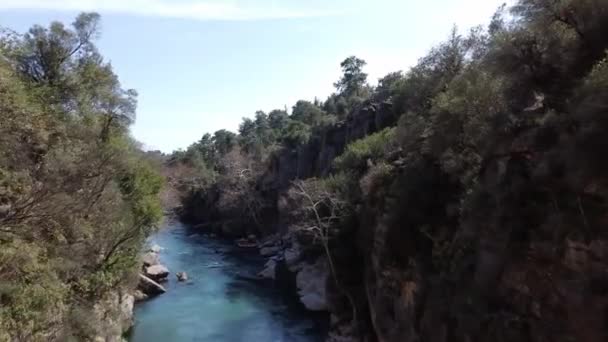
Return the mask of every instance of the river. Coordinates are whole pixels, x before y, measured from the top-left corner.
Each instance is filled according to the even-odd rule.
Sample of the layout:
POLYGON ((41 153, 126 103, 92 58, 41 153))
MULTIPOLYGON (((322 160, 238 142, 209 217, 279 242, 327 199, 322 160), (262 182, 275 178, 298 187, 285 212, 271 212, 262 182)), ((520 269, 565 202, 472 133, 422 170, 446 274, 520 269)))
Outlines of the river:
POLYGON ((186 226, 178 222, 169 222, 166 227, 151 239, 151 244, 157 244, 163 248, 160 254, 162 263, 168 267, 172 273, 165 285, 167 293, 137 305, 135 309, 135 325, 131 332, 130 341, 135 342, 307 342, 322 341, 321 330, 314 317, 288 299, 277 289, 272 286, 261 286, 238 277, 236 273, 251 273, 259 270, 264 261, 255 254, 244 256, 232 253, 233 247, 229 244, 194 233, 186 226), (175 272, 186 271, 190 280, 184 284, 176 281, 175 272))

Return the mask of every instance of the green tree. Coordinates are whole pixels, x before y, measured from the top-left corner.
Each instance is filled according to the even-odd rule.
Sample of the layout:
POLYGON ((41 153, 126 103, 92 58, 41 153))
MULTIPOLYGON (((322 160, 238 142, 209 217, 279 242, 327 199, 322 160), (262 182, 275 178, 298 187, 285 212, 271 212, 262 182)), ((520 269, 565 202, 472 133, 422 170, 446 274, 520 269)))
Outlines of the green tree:
POLYGON ((404 78, 402 71, 393 72, 388 74, 379 80, 377 88, 375 89, 374 98, 377 101, 384 101, 389 99, 393 96, 396 91, 397 84, 404 78))
POLYGON ((65 81, 65 68, 69 67, 70 62, 76 57, 80 58, 96 52, 92 41, 98 33, 100 17, 97 13, 83 13, 78 16, 72 25, 73 29, 69 29, 59 22, 53 22, 48 29, 41 26, 34 26, 23 38, 23 46, 17 59, 19 70, 34 81, 38 83, 42 83, 56 86, 65 81))
POLYGON ((285 129, 289 121, 289 117, 288 113, 284 110, 278 110, 278 109, 270 112, 268 116, 269 124, 270 128, 274 131, 275 138, 276 137, 280 136, 281 132, 285 129))
POLYGON ((213 142, 214 150, 219 154, 217 155, 222 156, 230 152, 237 142, 237 135, 234 133, 224 129, 215 132, 213 138, 213 142))
POLYGON ((318 106, 308 101, 303 100, 299 100, 294 106, 292 110, 291 119, 304 123, 310 126, 317 126, 323 123, 327 118, 327 114, 318 106))
POLYGON ((94 44, 99 18, 98 14, 81 14, 70 29, 57 22, 46 28, 36 26, 23 36, 1 36, 0 82, 0 227, 0 340, 23 341, 54 341, 89 340, 102 330, 100 322, 85 322, 77 317, 96 317, 95 305, 112 292, 126 286, 139 267, 138 254, 148 234, 156 228, 162 215, 159 198, 163 180, 141 151, 138 143, 129 136, 128 128, 133 121, 137 103, 135 91, 123 89, 109 64, 104 63, 94 44))
POLYGON ((341 94, 348 98, 352 96, 359 96, 367 82, 367 74, 363 72, 363 67, 367 64, 364 60, 360 59, 355 56, 351 56, 344 60, 340 65, 343 72, 341 79, 334 84, 340 94, 341 94))

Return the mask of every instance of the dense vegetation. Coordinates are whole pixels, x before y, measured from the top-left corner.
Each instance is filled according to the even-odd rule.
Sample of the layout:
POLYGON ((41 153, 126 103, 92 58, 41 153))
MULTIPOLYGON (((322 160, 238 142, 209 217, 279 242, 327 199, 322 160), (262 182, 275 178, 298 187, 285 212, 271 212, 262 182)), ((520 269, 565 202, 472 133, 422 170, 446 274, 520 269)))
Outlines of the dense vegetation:
MULTIPOLYGON (((337 91, 324 102, 299 100, 289 113, 282 109, 256 112, 254 119, 244 118, 237 134, 224 130, 207 135, 184 151, 176 151, 171 158, 173 163, 190 165, 200 170, 197 175, 206 187, 231 175, 226 164, 235 165, 234 159, 241 159, 241 171, 258 176, 266 170, 268 162, 282 151, 301 147, 325 128, 340 125, 340 121, 356 116, 359 108, 371 103, 383 102, 392 104, 392 110, 399 119, 397 126, 353 142, 334 161, 332 174, 348 172, 352 177, 360 178, 388 158, 400 158, 411 167, 419 164, 434 165, 464 196, 461 210, 474 198, 480 175, 490 161, 518 154, 542 166, 547 176, 565 175, 570 169, 580 179, 567 182, 572 186, 601 173, 603 166, 593 155, 601 151, 603 97, 608 39, 603 34, 608 14, 603 2, 598 0, 571 1, 521 0, 509 9, 504 6, 496 12, 488 28, 476 27, 464 36, 454 29, 447 40, 434 48, 407 72, 394 72, 380 79, 376 87, 369 86, 364 70, 365 62, 353 56, 348 58, 341 64, 343 75, 335 84, 337 91), (535 145, 522 148, 516 143, 525 136, 535 145), (551 156, 551 162, 538 160, 541 156, 551 156)), ((583 189, 569 189, 581 195, 583 189)))
POLYGON ((56 21, 48 27, 35 26, 22 35, 4 29, 0 38, 0 341, 85 341, 99 334, 103 323, 94 306, 130 282, 138 264, 138 254, 145 238, 156 226, 162 215, 158 197, 163 180, 139 150, 138 144, 129 136, 129 126, 135 119, 137 92, 122 88, 109 63, 105 61, 94 45, 100 18, 96 13, 86 13, 77 17, 70 28, 56 21))
MULTIPOLYGON (((420 321, 425 309, 448 322, 450 340, 529 340, 528 314, 511 303, 517 298, 490 293, 507 270, 506 261, 524 263, 538 278, 547 265, 553 265, 554 282, 577 278, 592 289, 606 288, 606 282, 566 262, 565 269, 559 260, 577 240, 586 245, 604 240, 608 196, 604 152, 607 141, 608 79, 608 7, 604 0, 520 0, 510 8, 500 7, 487 28, 478 27, 463 35, 455 29, 445 41, 434 48, 407 72, 393 72, 380 80, 377 87, 368 86, 363 68, 366 62, 351 56, 342 63, 343 77, 335 84, 337 91, 324 102, 299 101, 291 111, 256 112, 255 120, 244 119, 238 135, 221 131, 172 156, 174 162, 194 165, 206 171, 198 174, 204 186, 194 188, 184 200, 186 213, 201 209, 201 204, 232 208, 225 213, 248 215, 258 224, 248 229, 265 232, 272 207, 283 217, 278 228, 312 234, 326 249, 340 293, 345 299, 346 314, 334 307, 334 315, 344 314, 363 333, 371 331, 381 340, 401 340, 434 332, 420 321), (299 163, 322 163, 318 146, 330 148, 329 134, 360 118, 374 104, 387 104, 396 119, 394 126, 351 142, 331 164, 330 173, 294 174, 286 189, 268 188, 268 176, 279 176, 277 168, 294 150, 299 163), (400 296, 410 308, 398 313, 392 303, 400 296), (366 266, 366 278, 353 270, 353 265, 366 266), (441 309, 426 303, 434 298, 442 298, 441 309), (384 299, 386 314, 378 311, 384 299), (410 321, 399 321, 399 314, 409 317, 410 321), (435 290, 438 297, 423 297, 435 290)), ((554 312, 573 310, 568 301, 563 307, 548 300, 541 305, 553 315, 532 333, 545 336, 530 340, 575 340, 601 331, 601 324, 587 327, 591 333, 580 332, 585 328, 556 323, 567 317, 554 312)), ((546 288, 525 295, 545 299, 556 295, 546 288)), ((590 306, 575 309, 594 317, 590 306)))

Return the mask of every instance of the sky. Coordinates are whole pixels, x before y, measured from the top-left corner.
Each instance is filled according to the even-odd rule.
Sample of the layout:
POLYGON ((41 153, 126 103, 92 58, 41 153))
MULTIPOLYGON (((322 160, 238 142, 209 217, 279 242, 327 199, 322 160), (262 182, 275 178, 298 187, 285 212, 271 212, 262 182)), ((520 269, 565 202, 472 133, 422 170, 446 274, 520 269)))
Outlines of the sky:
POLYGON ((506 0, 217 0, 0 0, 0 25, 23 33, 34 24, 46 25, 55 19, 69 24, 80 11, 96 11, 102 15, 101 34, 96 44, 119 76, 123 87, 136 89, 140 95, 136 122, 132 128, 133 135, 148 149, 158 149, 167 152, 186 147, 201 138, 204 133, 225 129, 236 131, 243 117, 252 117, 257 110, 269 111, 278 108, 291 108, 298 99, 324 99, 334 91, 333 84, 340 76, 340 62, 352 54, 367 61, 366 71, 372 84, 389 72, 408 69, 431 48, 445 39, 455 24, 462 33, 477 25, 486 25, 494 12, 506 0))

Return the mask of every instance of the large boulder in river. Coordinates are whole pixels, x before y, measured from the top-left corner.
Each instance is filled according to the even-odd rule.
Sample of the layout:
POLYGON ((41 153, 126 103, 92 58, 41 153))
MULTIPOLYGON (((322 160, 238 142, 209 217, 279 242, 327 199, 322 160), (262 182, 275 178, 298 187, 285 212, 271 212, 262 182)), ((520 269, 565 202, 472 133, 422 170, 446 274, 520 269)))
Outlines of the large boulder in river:
POLYGON ((164 287, 148 277, 140 273, 139 280, 138 289, 145 294, 149 296, 154 296, 165 293, 166 291, 164 287))
POLYGON ((296 283, 298 290, 298 294, 302 303, 308 310, 315 311, 327 311, 327 304, 326 285, 329 273, 326 260, 323 258, 319 258, 315 264, 303 264, 296 277, 296 283))
POLYGON ((161 281, 166 280, 169 274, 169 270, 164 266, 159 264, 157 265, 150 266, 145 268, 145 275, 151 279, 158 282, 161 281))
POLYGON ((156 265, 159 265, 160 263, 159 257, 157 253, 153 252, 146 252, 142 257, 142 262, 145 268, 146 267, 152 266, 156 265))

